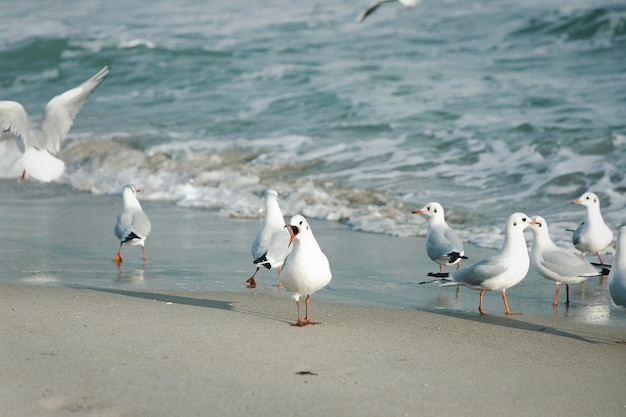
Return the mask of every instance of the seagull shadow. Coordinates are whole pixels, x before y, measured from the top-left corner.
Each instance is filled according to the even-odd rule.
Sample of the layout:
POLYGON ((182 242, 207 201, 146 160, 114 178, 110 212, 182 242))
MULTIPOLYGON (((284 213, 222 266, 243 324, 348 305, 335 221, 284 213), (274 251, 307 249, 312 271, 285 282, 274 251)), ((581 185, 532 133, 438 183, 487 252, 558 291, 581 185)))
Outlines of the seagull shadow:
POLYGON ((518 330, 522 330, 553 335, 592 344, 613 344, 614 342, 606 340, 593 339, 580 334, 578 334, 542 324, 533 323, 521 320, 518 315, 516 318, 499 316, 495 315, 480 316, 468 313, 456 311, 446 311, 423 309, 418 310, 449 317, 491 325, 509 328, 518 330))
POLYGON ((69 288, 89 290, 130 297, 147 300, 154 300, 162 302, 220 310, 249 315, 253 316, 291 324, 291 322, 280 317, 258 311, 248 310, 236 307, 236 302, 184 296, 163 293, 127 290, 119 289, 95 287, 79 285, 73 285, 69 288))

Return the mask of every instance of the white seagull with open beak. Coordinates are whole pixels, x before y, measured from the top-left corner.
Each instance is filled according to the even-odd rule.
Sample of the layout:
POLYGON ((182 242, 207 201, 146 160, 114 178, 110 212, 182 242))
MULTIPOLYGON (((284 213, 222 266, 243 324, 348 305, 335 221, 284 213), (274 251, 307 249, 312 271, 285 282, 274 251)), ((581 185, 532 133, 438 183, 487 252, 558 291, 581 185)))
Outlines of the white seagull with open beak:
POLYGON ((287 290, 293 293, 293 297, 296 301, 298 316, 294 326, 302 326, 310 324, 320 324, 309 319, 308 308, 311 294, 325 287, 331 280, 332 276, 328 259, 319 246, 307 221, 301 214, 292 217, 286 227, 290 235, 289 244, 294 246, 284 262, 281 277, 282 283, 287 290), (300 309, 300 299, 301 295, 306 295, 306 307, 305 318, 301 320, 300 309))

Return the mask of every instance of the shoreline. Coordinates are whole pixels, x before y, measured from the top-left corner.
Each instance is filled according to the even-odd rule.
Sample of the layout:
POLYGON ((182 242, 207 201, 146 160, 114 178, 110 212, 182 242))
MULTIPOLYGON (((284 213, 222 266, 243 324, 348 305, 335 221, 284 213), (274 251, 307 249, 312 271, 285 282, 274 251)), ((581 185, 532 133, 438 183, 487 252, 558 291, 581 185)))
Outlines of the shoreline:
MULTIPOLYGON (((260 226, 260 219, 237 219, 221 216, 215 212, 179 207, 157 202, 141 202, 154 225, 146 246, 148 261, 143 264, 139 247, 123 247, 124 262, 119 270, 111 260, 119 246, 112 229, 122 198, 73 193, 69 190, 35 186, 18 195, 7 193, 10 197, 0 203, 0 221, 3 225, 0 251, 7 261, 0 273, 0 283, 34 285, 72 286, 143 291, 235 292, 249 294, 244 282, 254 271, 249 247, 260 226)), ((333 279, 327 287, 313 295, 313 299, 356 305, 381 306, 473 314, 477 314, 478 291, 462 288, 458 300, 454 296, 454 290, 442 290, 436 285, 419 285, 429 272, 438 268, 425 254, 425 237, 408 238, 354 231, 339 222, 310 219, 314 234, 330 261, 333 279)), ((626 315, 610 305, 605 281, 589 279, 583 290, 579 284, 571 286, 572 305, 566 306, 561 302, 555 310, 550 306, 555 290, 552 282, 538 276, 531 268, 528 276, 519 284, 507 291, 511 308, 532 320, 590 323, 618 327, 626 330, 626 315)), ((261 269, 258 276, 259 286, 254 291, 269 295, 276 291, 277 277, 274 271, 261 269)), ((485 310, 494 315, 502 315, 503 308, 500 293, 486 293, 485 310)), ((466 243, 467 263, 479 260, 494 251, 466 243)))

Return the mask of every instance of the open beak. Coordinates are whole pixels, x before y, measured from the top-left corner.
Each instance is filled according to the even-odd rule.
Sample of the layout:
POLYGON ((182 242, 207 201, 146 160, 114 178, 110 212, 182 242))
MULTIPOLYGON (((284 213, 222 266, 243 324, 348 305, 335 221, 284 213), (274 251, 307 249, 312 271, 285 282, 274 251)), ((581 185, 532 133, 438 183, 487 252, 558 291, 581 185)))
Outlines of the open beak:
POLYGON ((289 234, 290 235, 288 247, 291 246, 292 243, 295 239, 299 232, 300 231, 298 227, 290 224, 288 224, 284 227, 287 228, 288 228, 289 234))

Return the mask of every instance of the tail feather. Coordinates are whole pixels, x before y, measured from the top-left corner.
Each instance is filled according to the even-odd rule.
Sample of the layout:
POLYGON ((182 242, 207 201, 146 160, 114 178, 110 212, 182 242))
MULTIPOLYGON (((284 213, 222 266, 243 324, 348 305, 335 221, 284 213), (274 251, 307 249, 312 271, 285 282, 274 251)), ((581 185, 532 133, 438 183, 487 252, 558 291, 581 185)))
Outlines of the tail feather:
POLYGON ((593 262, 591 262, 592 265, 596 267, 600 268, 602 277, 603 276, 608 275, 610 272, 612 265, 604 264, 593 262))
POLYGON ((267 251, 265 254, 258 258, 253 261, 254 264, 260 264, 266 268, 269 269, 273 268, 272 267, 271 263, 268 261, 267 256, 267 251))
POLYGON ((140 239, 142 238, 135 233, 136 232, 131 232, 131 233, 127 235, 123 242, 126 243, 135 239, 140 239))
POLYGON ((468 257, 460 254, 459 252, 454 251, 446 254, 450 263, 453 263, 460 259, 468 259, 468 257))
POLYGON ((445 272, 441 273, 437 273, 429 272, 427 276, 436 278, 433 280, 431 280, 419 282, 419 284, 441 283, 450 282, 453 280, 449 279, 449 273, 445 272))

